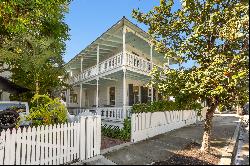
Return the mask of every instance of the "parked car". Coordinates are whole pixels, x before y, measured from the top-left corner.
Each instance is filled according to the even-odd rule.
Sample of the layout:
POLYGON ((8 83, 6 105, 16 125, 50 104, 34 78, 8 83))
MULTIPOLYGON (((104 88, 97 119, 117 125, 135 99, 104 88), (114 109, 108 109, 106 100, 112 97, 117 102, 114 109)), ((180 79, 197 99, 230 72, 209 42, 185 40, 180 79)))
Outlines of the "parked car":
POLYGON ((29 114, 29 107, 27 102, 13 101, 0 101, 0 129, 4 129, 11 128, 15 127, 20 117, 21 120, 19 125, 22 126, 26 126, 30 125, 30 121, 26 121, 25 118, 25 116, 29 114))
MULTIPOLYGON (((16 126, 20 118, 20 121, 19 126, 22 127, 31 125, 31 121, 27 121, 25 118, 25 116, 29 114, 29 106, 27 102, 11 101, 0 101, 0 129, 4 129, 13 128, 16 126)), ((69 114, 68 110, 67 113, 67 119, 69 123, 74 122, 79 120, 79 117, 74 115, 69 114)))

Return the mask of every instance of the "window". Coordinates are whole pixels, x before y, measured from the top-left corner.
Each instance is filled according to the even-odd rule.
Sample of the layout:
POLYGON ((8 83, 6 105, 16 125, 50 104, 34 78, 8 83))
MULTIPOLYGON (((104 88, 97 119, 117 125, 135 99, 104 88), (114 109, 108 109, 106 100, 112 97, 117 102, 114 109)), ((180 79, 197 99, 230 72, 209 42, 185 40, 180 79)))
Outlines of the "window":
POLYGON ((109 90, 109 104, 114 106, 115 104, 115 87, 110 87, 109 90))
POLYGON ((71 94, 70 97, 70 103, 77 103, 77 94, 71 94))
POLYGON ((146 103, 149 101, 147 100, 151 101, 148 99, 148 88, 144 86, 141 86, 141 103, 146 103))
POLYGON ((149 89, 148 87, 148 101, 151 101, 151 92, 152 92, 150 87, 149 89))
POLYGON ((140 103, 139 98, 139 86, 133 86, 133 90, 134 100, 134 104, 140 103))
MULTIPOLYGON (((152 91, 151 88, 148 88, 148 101, 151 101, 152 92, 151 94, 152 91)), ((156 90, 157 89, 153 88, 153 101, 156 101, 156 90)))

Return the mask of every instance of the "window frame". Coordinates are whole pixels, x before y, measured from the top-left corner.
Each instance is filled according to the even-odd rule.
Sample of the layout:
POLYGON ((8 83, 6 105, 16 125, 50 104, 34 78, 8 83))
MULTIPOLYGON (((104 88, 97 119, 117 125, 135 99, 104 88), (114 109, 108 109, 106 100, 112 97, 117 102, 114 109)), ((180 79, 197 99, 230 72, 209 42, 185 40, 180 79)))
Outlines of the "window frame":
POLYGON ((116 105, 116 87, 114 86, 109 86, 108 89, 107 94, 108 92, 107 97, 108 95, 107 105, 114 106, 116 105), (114 88, 114 104, 111 104, 111 99, 110 96, 111 98, 110 92, 111 92, 111 88, 114 88))

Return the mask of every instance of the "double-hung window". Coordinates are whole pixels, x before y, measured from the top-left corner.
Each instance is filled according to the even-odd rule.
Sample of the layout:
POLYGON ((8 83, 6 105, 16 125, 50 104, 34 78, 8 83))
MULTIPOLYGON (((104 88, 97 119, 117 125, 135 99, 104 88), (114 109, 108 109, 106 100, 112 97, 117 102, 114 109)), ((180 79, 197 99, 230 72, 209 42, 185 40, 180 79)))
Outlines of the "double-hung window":
POLYGON ((109 90, 109 104, 113 106, 115 106, 115 87, 110 87, 109 90))

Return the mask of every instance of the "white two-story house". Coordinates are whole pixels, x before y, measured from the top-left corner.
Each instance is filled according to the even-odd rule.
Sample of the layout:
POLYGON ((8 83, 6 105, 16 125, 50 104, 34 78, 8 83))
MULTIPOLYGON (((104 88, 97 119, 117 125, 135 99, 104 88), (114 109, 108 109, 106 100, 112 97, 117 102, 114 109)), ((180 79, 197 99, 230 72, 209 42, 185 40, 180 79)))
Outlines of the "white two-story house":
POLYGON ((120 120, 128 116, 132 105, 136 103, 145 103, 157 100, 159 100, 160 96, 157 91, 156 91, 150 87, 145 87, 151 78, 149 74, 153 66, 156 66, 163 69, 163 63, 172 64, 171 60, 164 59, 164 55, 158 53, 154 50, 154 46, 150 43, 151 39, 147 33, 124 17, 110 28, 66 64, 66 69, 69 73, 70 77, 69 82, 73 87, 72 89, 67 89, 66 98, 67 107, 72 111, 90 109, 96 110, 105 118, 116 120, 120 120))

